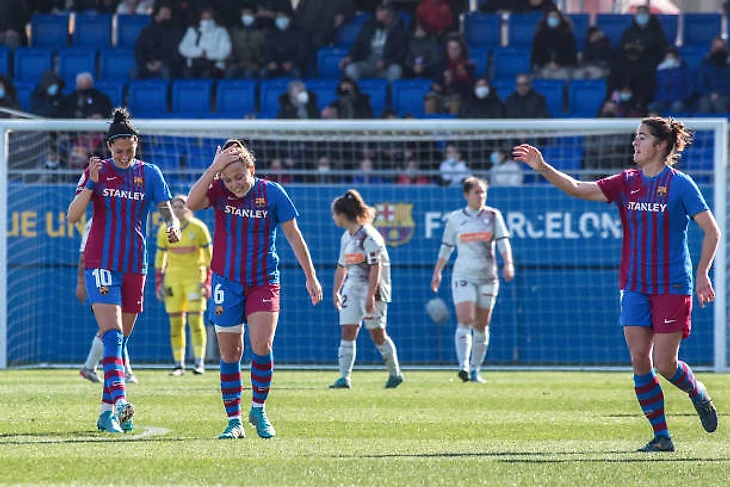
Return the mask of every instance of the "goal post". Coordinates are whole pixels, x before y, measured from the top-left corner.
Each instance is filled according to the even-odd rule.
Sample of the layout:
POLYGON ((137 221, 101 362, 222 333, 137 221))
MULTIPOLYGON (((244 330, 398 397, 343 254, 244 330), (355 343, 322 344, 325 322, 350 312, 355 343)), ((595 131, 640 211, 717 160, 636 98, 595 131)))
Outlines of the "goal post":
MULTIPOLYGON (((389 327, 405 365, 452 365, 454 316, 446 271, 439 295, 449 303, 452 317, 444 327, 431 324, 423 306, 433 295, 428 288, 446 213, 463 205, 460 188, 437 185, 438 167, 450 147, 456 147, 474 175, 495 178, 489 155, 523 141, 539 144, 550 163, 576 177, 590 180, 626 167, 626 151, 640 119, 470 120, 340 120, 336 121, 178 120, 135 120, 141 136, 140 157, 160 166, 174 192, 185 192, 210 162, 216 147, 230 137, 247 139, 257 155, 257 172, 278 177, 301 212, 300 224, 325 288, 325 302, 313 309, 301 291, 303 279, 286 241, 277 244, 282 258, 282 324, 276 337, 277 362, 295 365, 334 365, 339 332, 336 314, 329 299, 339 234, 330 217, 330 201, 348 187, 356 187, 379 212, 375 223, 388 242, 393 268, 394 300, 389 309, 389 327), (418 163, 414 173, 430 177, 432 184, 403 186, 396 182, 410 159, 418 163)), ((517 275, 512 283, 502 285, 495 310, 488 364, 518 366, 626 366, 628 358, 618 324, 617 272, 620 255, 620 222, 615 208, 569 198, 526 169, 522 186, 490 186, 488 202, 501 210, 512 233, 517 275)), ((29 364, 81 362, 93 332, 93 318, 73 297, 80 226, 65 222, 65 211, 83 162, 91 151, 104 152, 103 137, 109 122, 96 120, 0 120, 0 209, 6 230, 0 236, 0 368, 29 364)), ((712 207, 721 229, 727 229, 727 165, 728 122, 724 119, 683 119, 697 135, 678 166, 696 179, 712 207)), ((728 371, 727 294, 727 246, 724 231, 713 269, 716 302, 704 309, 695 308, 693 334, 683 351, 692 362, 717 371, 728 371)), ((169 363, 166 315, 147 285, 145 308, 131 342, 133 362, 169 363)), ((358 363, 377 363, 380 358, 366 339, 358 350, 358 363)), ((701 237, 695 227, 690 232, 690 246, 695 266, 701 237)), ((153 252, 156 220, 150 221, 148 237, 153 252)), ((212 211, 197 215, 212 225, 212 211)))

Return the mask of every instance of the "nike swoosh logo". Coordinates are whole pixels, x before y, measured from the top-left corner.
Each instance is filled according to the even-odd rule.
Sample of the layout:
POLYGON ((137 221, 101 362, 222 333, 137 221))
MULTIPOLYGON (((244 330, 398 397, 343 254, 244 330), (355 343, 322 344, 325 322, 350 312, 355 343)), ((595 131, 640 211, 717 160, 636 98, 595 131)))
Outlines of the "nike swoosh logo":
POLYGON ((641 190, 639 189, 635 189, 637 190, 633 190, 632 189, 631 194, 635 194, 639 192, 641 190))
POLYGON ((266 300, 268 299, 262 299, 262 302, 267 303, 269 303, 273 301, 270 299, 266 300))
POLYGON ((107 180, 108 181, 116 180, 118 178, 116 177, 108 177, 107 180))
POLYGON ((664 319, 664 322, 665 324, 669 324, 677 321, 676 319, 668 320, 669 319, 664 319))

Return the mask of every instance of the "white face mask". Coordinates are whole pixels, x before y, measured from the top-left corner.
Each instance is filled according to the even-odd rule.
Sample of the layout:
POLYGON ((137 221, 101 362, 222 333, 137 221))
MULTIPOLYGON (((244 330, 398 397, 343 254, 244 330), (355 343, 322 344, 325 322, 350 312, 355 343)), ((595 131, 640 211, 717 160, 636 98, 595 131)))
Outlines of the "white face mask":
POLYGON ((247 27, 252 25, 255 21, 255 17, 251 15, 243 15, 241 18, 242 24, 247 27))
POLYGON ((290 20, 286 17, 278 17, 275 19, 275 23, 278 29, 283 30, 285 30, 289 25, 290 20))
POLYGON ((304 105, 308 103, 309 99, 309 97, 307 91, 301 91, 296 95, 296 99, 300 104, 304 105))
POLYGON ((214 21, 211 19, 201 19, 200 22, 200 29, 203 31, 207 31, 211 30, 214 26, 214 21))
POLYGON ((479 86, 475 88, 475 94, 478 99, 482 99, 486 98, 489 94, 491 89, 487 86, 479 86))

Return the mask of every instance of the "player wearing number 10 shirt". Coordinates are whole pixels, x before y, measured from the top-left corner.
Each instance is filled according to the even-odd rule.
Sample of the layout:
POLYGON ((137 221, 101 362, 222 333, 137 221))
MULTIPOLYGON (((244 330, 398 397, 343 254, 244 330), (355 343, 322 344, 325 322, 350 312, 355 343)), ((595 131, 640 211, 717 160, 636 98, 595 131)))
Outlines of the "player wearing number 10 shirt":
POLYGON ((146 231, 147 219, 152 204, 156 204, 168 228, 168 239, 173 243, 180 239, 179 222, 172 212, 170 204, 171 194, 159 169, 155 166, 136 159, 138 136, 125 109, 120 108, 115 110, 107 135, 107 146, 112 155, 110 159, 91 158, 88 166, 78 183, 75 197, 69 206, 67 216, 71 223, 79 221, 86 212, 89 203, 93 204, 93 220, 84 254, 86 289, 102 336, 104 379, 101 412, 97 424, 99 430, 114 433, 133 430, 134 407, 127 401, 122 353, 126 340, 132 332, 137 315, 142 311, 143 293, 147 269, 146 231))

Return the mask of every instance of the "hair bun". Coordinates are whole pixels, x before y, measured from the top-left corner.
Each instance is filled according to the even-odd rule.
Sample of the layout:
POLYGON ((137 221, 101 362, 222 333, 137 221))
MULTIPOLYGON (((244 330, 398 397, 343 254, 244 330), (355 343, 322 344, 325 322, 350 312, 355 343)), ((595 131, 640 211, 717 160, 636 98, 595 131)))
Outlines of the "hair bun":
POLYGON ((113 113, 113 118, 112 123, 122 123, 130 121, 130 114, 125 108, 121 107, 115 109, 113 113))

